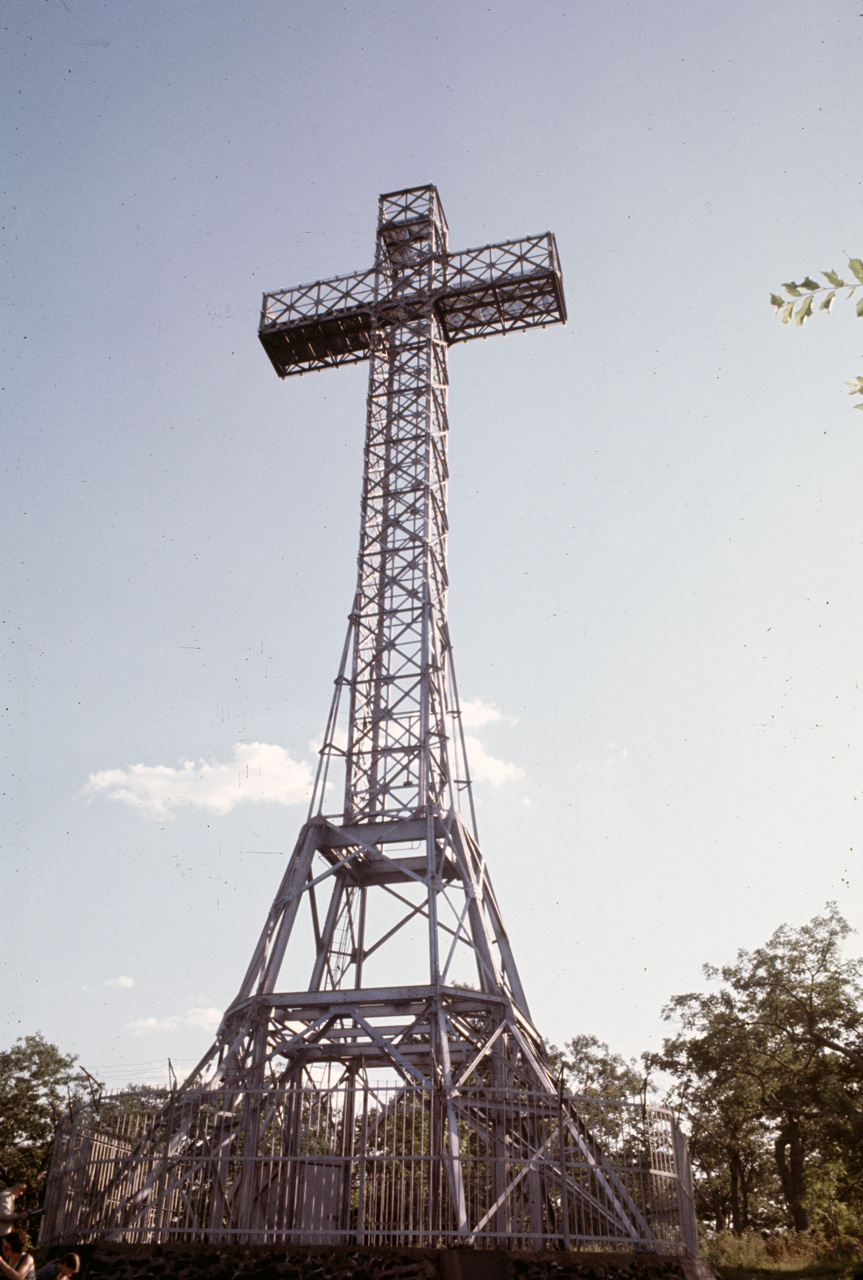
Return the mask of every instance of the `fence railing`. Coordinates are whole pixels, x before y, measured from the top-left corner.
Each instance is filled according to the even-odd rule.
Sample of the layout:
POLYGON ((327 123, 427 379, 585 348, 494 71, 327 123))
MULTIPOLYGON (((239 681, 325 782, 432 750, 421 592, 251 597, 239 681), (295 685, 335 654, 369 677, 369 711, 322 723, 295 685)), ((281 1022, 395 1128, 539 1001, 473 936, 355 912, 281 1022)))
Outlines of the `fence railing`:
POLYGON ((59 1124, 48 1181, 40 1244, 110 1240, 137 1243, 166 1241, 431 1246, 465 1243, 488 1247, 628 1250, 697 1255, 695 1220, 685 1142, 670 1111, 600 1098, 483 1087, 465 1088, 449 1099, 436 1089, 354 1082, 330 1089, 280 1087, 181 1094, 126 1091, 75 1107, 59 1124))

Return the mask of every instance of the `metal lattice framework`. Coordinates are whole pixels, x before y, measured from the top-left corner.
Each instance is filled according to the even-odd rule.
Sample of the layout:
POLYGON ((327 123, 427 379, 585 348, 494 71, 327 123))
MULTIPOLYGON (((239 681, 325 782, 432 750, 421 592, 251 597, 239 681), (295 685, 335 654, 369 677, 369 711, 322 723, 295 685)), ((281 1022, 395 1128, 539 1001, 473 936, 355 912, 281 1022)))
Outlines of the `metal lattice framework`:
POLYGON ((532 1020, 477 833, 446 614, 447 348, 456 342, 564 321, 562 276, 551 233, 450 255, 445 218, 434 186, 381 196, 374 267, 366 271, 264 296, 259 337, 280 377, 367 359, 370 364, 357 587, 310 808, 243 981, 205 1057, 169 1105, 135 1129, 92 1209, 105 1228, 130 1238, 162 1236, 357 1240, 368 1234, 393 1242, 614 1242, 655 1249, 692 1248, 682 1215, 635 1193, 573 1103, 560 1097, 532 1020), (425 1116, 421 1149, 404 1140, 401 1171, 367 1225, 360 1207, 374 1191, 366 1179, 370 1090, 376 1127, 425 1116), (310 1118, 322 1109, 332 1120, 308 1149, 310 1118), (409 1216, 394 1187, 417 1174, 409 1216), (327 811, 342 787, 342 808, 327 811))
POLYGON ((533 1025, 476 832, 446 614, 447 346, 457 340, 563 320, 562 281, 551 234, 449 255, 446 222, 435 188, 424 187, 381 197, 375 266, 367 272, 265 296, 260 339, 281 376, 368 357, 370 369, 357 589, 310 812, 240 992, 214 1045, 220 1079, 257 1081, 272 1064, 341 1062, 347 1071, 389 1069, 416 1083, 452 1089, 484 1063, 503 1084, 515 1069, 548 1084, 540 1039, 533 1025), (315 954, 304 990, 283 994, 278 981, 302 908, 309 912, 315 954), (383 985, 369 976, 370 962, 394 954, 396 935, 413 931, 420 964, 407 982, 383 985), (325 813, 340 767, 344 786, 343 812, 335 816, 325 813), (479 990, 466 993, 453 984, 466 979, 479 990))

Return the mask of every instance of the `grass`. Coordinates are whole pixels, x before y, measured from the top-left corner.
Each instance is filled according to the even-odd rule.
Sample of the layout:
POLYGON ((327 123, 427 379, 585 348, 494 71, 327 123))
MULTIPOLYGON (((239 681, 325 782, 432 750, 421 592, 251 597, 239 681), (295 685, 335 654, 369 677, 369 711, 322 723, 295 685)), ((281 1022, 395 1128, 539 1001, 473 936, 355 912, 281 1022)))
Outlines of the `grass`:
POLYGON ((702 1243, 702 1255, 715 1266, 723 1280, 768 1280, 772 1277, 788 1280, 852 1280, 863 1279, 863 1241, 849 1238, 828 1241, 811 1235, 782 1234, 764 1239, 758 1233, 748 1232, 737 1238, 728 1231, 713 1235, 702 1243))

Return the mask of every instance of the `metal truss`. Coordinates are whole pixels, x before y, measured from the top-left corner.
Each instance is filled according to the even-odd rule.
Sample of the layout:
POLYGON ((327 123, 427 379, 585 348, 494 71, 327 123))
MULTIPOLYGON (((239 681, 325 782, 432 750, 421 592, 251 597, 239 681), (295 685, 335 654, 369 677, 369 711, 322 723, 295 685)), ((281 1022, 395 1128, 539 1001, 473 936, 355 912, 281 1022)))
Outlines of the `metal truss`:
POLYGON ((672 1237, 615 1169, 575 1103, 562 1104, 533 1023, 477 833, 447 621, 447 349, 453 342, 561 322, 565 317, 561 272, 551 234, 449 254, 446 221, 434 186, 381 196, 374 266, 367 271, 265 296, 259 337, 280 376, 366 359, 370 360, 357 586, 310 808, 244 978, 208 1052, 165 1111, 138 1130, 103 1191, 112 1231, 161 1233, 182 1219, 192 1232, 312 1241, 322 1203, 338 1204, 336 1234, 355 1230, 347 1208, 353 1197, 377 1197, 372 1226, 358 1209, 356 1231, 379 1240, 546 1241, 574 1234, 664 1249, 672 1237), (377 1157, 367 1132, 371 1090, 377 1135, 407 1106, 428 1125, 423 1150, 400 1153, 423 1169, 412 1204, 365 1178, 377 1157), (340 1138, 314 1148, 327 1167, 299 1159, 309 1116, 329 1107, 339 1114, 340 1138), (207 1170, 206 1210, 177 1207, 198 1202, 184 1154, 194 1141, 207 1170), (279 1176, 259 1156, 263 1133, 278 1134, 279 1176), (586 1183, 562 1148, 578 1152, 591 1171, 586 1183), (578 1213, 593 1223, 589 1231, 576 1226, 578 1213), (242 1151, 241 1172, 226 1172, 242 1151), (205 1111, 208 1136, 196 1138, 205 1111))

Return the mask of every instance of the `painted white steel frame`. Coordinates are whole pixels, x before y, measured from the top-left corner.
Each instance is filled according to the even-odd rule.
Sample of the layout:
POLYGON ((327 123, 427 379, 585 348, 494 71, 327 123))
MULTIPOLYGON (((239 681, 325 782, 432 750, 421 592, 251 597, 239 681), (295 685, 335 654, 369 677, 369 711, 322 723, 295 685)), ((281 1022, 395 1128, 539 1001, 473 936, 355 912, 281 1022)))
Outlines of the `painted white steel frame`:
MULTIPOLYGON (((447 621, 447 348, 450 343, 564 320, 562 276, 553 237, 546 235, 449 255, 445 219, 435 187, 425 186, 380 197, 375 265, 369 271, 265 296, 259 336, 280 376, 367 358, 370 362, 357 586, 312 802, 239 991, 225 1014, 212 1046, 175 1098, 169 1148, 178 1150, 189 1135, 181 1101, 226 1089, 233 1101, 224 1116, 225 1133, 258 1131, 266 1090, 341 1090, 347 1100, 385 1079, 434 1099, 441 1121, 429 1131, 430 1186, 445 1187, 450 1237, 467 1242, 490 1236, 499 1242, 529 1199, 530 1230, 537 1240, 556 1238, 551 1206, 563 1197, 580 1204, 587 1192, 548 1162, 561 1123, 592 1165, 591 1196, 599 1197, 610 1233, 650 1249, 654 1231, 571 1108, 549 1129, 527 1099, 559 1097, 529 1010, 477 833, 447 621), (486 1106, 481 1129, 494 1185, 486 1197, 467 1193, 467 1162, 478 1131, 465 1097, 482 1090, 508 1104, 486 1106), (418 973, 403 979, 382 963, 418 925, 424 938, 418 973), (536 1128, 535 1160, 509 1161, 511 1109, 521 1097, 522 1141, 536 1128), (340 813, 326 813, 336 782, 344 789, 340 813), (298 959, 296 943, 305 936, 312 948, 298 959)), ((217 1193, 208 1208, 213 1234, 249 1231, 262 1190, 249 1170, 231 1192, 217 1193)), ((156 1129, 139 1137, 129 1161, 144 1160, 156 1129)), ((150 1178, 135 1193, 142 1212, 157 1184, 150 1178)), ((389 1238, 408 1240, 407 1227, 395 1219, 385 1227, 389 1238)), ((433 1233, 433 1197, 428 1199, 424 1238, 433 1233)), ((211 1160, 220 1146, 210 1134, 211 1160)))

